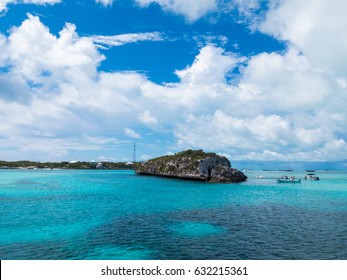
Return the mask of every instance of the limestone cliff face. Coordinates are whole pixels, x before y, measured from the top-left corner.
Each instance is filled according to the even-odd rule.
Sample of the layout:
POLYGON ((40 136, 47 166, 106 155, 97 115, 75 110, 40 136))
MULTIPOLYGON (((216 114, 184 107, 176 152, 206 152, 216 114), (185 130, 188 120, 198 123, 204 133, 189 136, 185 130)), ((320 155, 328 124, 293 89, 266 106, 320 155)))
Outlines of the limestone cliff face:
POLYGON ((135 169, 136 173, 142 175, 152 175, 193 180, 197 180, 215 182, 241 182, 246 180, 247 178, 244 174, 236 169, 231 168, 230 162, 227 158, 211 153, 206 153, 201 150, 194 151, 192 150, 188 150, 171 156, 165 156, 149 160, 145 162, 136 164, 135 169))

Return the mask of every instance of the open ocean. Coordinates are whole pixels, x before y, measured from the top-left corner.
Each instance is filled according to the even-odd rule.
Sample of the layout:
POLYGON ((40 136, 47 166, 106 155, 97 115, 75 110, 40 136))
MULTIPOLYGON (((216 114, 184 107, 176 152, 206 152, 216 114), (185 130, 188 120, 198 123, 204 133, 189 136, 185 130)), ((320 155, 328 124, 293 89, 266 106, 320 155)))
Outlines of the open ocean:
POLYGON ((249 177, 247 182, 236 184, 217 184, 135 175, 133 171, 71 170, 0 170, 0 259, 94 259, 128 259, 132 260, 147 259, 216 259, 220 260, 233 259, 347 259, 347 172, 335 171, 316 171, 321 181, 308 181, 302 180, 301 184, 278 184, 275 179, 283 175, 294 175, 298 178, 304 179, 305 172, 277 172, 253 171, 244 173, 249 177), (255 179, 259 175, 263 175, 265 179, 255 179))

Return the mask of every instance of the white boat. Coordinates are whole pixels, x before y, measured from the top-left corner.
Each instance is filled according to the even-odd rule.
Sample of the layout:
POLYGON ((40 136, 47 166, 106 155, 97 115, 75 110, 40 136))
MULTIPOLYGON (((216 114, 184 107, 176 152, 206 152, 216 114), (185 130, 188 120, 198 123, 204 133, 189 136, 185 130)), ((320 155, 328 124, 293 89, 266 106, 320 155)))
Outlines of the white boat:
POLYGON ((316 174, 312 173, 307 173, 309 174, 305 175, 305 180, 313 180, 314 181, 315 180, 319 180, 319 178, 316 174))

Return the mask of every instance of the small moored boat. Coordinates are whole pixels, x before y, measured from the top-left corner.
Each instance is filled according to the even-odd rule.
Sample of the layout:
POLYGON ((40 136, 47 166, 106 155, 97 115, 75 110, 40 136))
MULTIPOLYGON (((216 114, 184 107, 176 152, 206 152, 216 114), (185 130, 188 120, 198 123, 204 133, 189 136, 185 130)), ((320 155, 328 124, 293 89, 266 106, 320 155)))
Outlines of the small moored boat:
POLYGON ((316 174, 312 173, 307 173, 309 174, 305 175, 305 180, 319 180, 319 178, 316 174))

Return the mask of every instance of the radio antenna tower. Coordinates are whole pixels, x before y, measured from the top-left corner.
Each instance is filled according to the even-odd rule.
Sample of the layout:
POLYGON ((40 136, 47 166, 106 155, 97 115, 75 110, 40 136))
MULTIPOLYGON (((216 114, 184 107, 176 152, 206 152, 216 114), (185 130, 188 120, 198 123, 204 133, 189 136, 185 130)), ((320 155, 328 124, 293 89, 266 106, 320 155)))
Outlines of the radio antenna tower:
POLYGON ((134 141, 133 152, 133 163, 137 162, 136 161, 136 144, 134 141))

